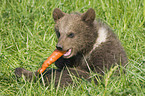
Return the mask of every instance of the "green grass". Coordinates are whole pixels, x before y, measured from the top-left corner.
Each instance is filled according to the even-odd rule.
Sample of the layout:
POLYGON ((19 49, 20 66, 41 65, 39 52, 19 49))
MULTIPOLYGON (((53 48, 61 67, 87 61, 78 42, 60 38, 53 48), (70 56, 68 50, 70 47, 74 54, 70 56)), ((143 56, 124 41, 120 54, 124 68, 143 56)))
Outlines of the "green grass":
MULTIPOLYGON (((117 96, 121 95, 125 96, 129 95, 132 96, 136 95, 141 96, 145 95, 145 0, 1 0, 0 3, 0 96, 6 96, 4 95, 15 96, 45 96, 43 95, 51 96, 55 95, 62 96, 64 95, 69 96, 94 96, 98 95, 109 96, 107 95, 117 96), (69 13, 75 11, 81 12, 85 12, 90 7, 95 9, 97 18, 100 18, 110 26, 118 36, 122 43, 127 53, 129 60, 129 62, 126 68, 126 74, 121 73, 117 77, 113 72, 117 66, 115 67, 103 76, 104 80, 98 80, 98 84, 96 85, 92 82, 88 82, 82 79, 81 82, 77 82, 77 86, 70 86, 63 88, 58 87, 54 89, 53 83, 45 87, 38 82, 27 82, 24 78, 20 78, 18 82, 14 74, 14 69, 18 67, 23 67, 30 71, 34 71, 38 69, 41 65, 44 60, 50 55, 55 48, 55 45, 57 41, 54 30, 54 22, 52 16, 52 12, 54 8, 59 8, 65 12, 69 13)), ((55 67, 54 64, 50 67, 55 67)))

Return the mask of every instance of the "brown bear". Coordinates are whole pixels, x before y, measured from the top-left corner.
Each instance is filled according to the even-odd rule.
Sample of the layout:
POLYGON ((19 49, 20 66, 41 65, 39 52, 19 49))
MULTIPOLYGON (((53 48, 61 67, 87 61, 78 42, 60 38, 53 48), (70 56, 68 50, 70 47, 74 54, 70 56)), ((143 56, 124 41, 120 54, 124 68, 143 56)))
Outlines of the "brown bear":
MULTIPOLYGON (((74 13, 68 14, 61 11, 60 9, 56 8, 53 12, 53 16, 55 23, 56 21, 55 27, 55 31, 58 38, 58 42, 55 47, 59 50, 67 51, 66 53, 55 62, 57 69, 50 69, 45 72, 44 76, 43 76, 46 82, 45 83, 50 82, 52 75, 51 76, 52 71, 56 75, 55 82, 56 86, 59 81, 60 75, 61 73, 61 82, 60 80, 61 85, 65 85, 73 83, 70 73, 72 73, 77 76, 87 78, 85 79, 89 78, 89 72, 91 71, 96 72, 102 74, 104 73, 105 69, 109 69, 112 66, 116 64, 120 64, 124 66, 127 62, 127 57, 123 47, 122 47, 120 42, 117 37, 109 27, 101 21, 99 20, 95 20, 95 12, 92 8, 88 9, 88 11, 84 13, 74 13)), ((33 75, 33 72, 28 71, 22 68, 16 68, 14 73, 18 76, 21 76, 22 74, 27 77, 25 78, 29 78, 31 79, 33 75)), ((38 74, 36 71, 34 75, 38 74)))

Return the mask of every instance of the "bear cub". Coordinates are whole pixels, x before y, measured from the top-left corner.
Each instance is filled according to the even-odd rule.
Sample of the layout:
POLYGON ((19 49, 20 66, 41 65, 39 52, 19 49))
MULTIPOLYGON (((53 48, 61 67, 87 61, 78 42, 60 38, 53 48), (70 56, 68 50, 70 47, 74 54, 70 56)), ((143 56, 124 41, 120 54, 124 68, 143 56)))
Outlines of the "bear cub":
MULTIPOLYGON (((55 62, 57 69, 48 69, 43 76, 45 80, 45 83, 49 83, 51 80, 52 75, 51 74, 52 72, 55 73, 55 82, 56 86, 58 82, 60 78, 60 73, 61 75, 61 85, 67 85, 73 83, 72 78, 70 74, 72 73, 78 77, 89 78, 89 72, 91 71, 96 72, 102 74, 104 74, 105 70, 116 64, 124 66, 127 62, 127 57, 123 47, 122 47, 120 42, 117 37, 107 25, 103 23, 99 20, 95 20, 95 13, 94 9, 91 8, 86 11, 88 12, 82 13, 74 13, 68 14, 61 11, 60 9, 56 8, 53 12, 53 17, 56 24, 55 25, 55 31, 58 39, 58 43, 56 44, 56 48, 59 50, 67 51, 64 55, 55 62)), ((22 73, 26 78, 30 79, 34 76, 38 74, 37 72, 31 72, 22 68, 16 68, 15 71, 16 76, 22 77, 22 73)))

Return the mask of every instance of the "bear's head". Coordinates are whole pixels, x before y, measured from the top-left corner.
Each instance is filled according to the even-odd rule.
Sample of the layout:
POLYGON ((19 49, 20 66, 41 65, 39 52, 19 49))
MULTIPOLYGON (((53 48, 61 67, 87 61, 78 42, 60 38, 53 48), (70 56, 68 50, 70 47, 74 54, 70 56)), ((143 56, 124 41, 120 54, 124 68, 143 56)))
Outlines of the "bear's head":
POLYGON ((53 16, 55 23, 56 21, 55 28, 56 34, 58 38, 58 42, 56 46, 57 49, 60 50, 67 51, 66 54, 63 55, 64 58, 69 58, 73 56, 74 56, 79 53, 84 54, 90 50, 91 50, 92 47, 96 39, 97 33, 96 31, 95 33, 94 19, 95 21, 95 12, 92 8, 88 9, 88 11, 82 14, 80 13, 76 13, 68 14, 61 11, 60 9, 56 8, 53 12, 53 16))

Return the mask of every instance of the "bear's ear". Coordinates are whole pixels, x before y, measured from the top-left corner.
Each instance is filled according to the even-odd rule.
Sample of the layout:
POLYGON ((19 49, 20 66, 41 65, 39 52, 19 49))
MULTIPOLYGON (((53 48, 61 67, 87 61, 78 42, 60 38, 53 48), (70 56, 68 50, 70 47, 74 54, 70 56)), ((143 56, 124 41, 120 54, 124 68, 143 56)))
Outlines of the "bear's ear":
POLYGON ((81 17, 82 20, 90 24, 93 23, 94 19, 95 21, 95 13, 94 9, 91 8, 86 11, 88 12, 83 13, 81 17))
POLYGON ((58 20, 64 16, 66 14, 59 9, 60 8, 55 8, 53 12, 53 18, 56 23, 57 21, 58 20))

